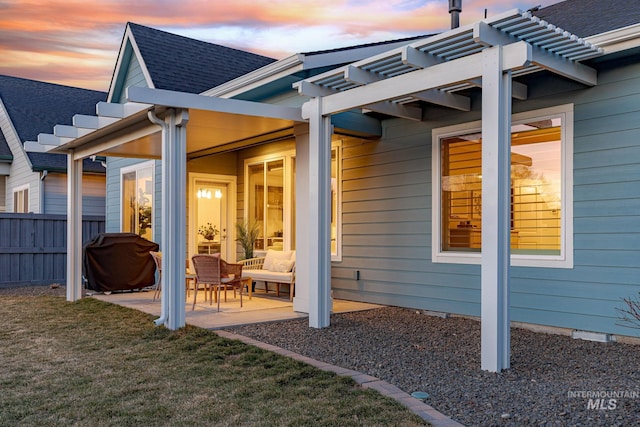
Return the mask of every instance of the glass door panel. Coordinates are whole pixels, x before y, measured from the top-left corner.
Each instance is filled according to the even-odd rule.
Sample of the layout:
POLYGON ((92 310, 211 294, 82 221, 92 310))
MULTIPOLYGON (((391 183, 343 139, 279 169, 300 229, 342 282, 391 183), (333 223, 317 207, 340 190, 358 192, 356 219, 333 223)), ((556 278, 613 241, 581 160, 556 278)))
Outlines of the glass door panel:
POLYGON ((249 190, 248 201, 248 217, 250 224, 257 224, 259 232, 255 245, 255 249, 261 250, 265 250, 264 233, 264 163, 250 165, 248 171, 249 190))
POLYGON ((284 204, 284 162, 281 158, 280 160, 272 161, 267 163, 266 183, 267 187, 267 196, 266 200, 267 210, 266 227, 265 231, 267 238, 267 245, 266 249, 283 250, 283 234, 284 212, 283 208, 284 204))
POLYGON ((227 203, 228 197, 226 184, 203 180, 196 180, 194 190, 196 193, 195 213, 196 213, 195 225, 196 234, 195 239, 197 246, 197 253, 202 254, 207 254, 220 253, 223 259, 227 259, 227 247, 226 243, 228 226, 227 210, 227 203))

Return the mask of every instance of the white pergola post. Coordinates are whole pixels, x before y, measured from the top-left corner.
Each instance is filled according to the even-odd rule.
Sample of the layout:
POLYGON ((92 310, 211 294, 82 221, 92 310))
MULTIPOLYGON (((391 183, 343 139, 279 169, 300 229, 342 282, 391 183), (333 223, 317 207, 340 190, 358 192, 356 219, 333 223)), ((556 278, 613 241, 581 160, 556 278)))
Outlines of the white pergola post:
POLYGON ((67 156, 67 264, 67 272, 66 295, 67 301, 74 302, 82 298, 82 257, 83 253, 82 242, 82 178, 83 170, 82 159, 76 160, 73 150, 67 156))
POLYGON ((309 154, 309 125, 305 123, 294 124, 294 133, 296 141, 295 205, 296 215, 296 245, 296 280, 297 284, 293 304, 294 311, 309 313, 309 293, 310 271, 305 260, 310 259, 313 246, 308 243, 311 239, 309 222, 313 217, 309 210, 309 165, 311 160, 309 154))
POLYGON ((481 369, 496 372, 509 368, 510 362, 509 270, 510 260, 510 193, 511 99, 511 71, 504 71, 502 66, 503 54, 501 45, 483 51, 482 86, 482 251, 481 274, 481 369))
POLYGON ((189 116, 186 110, 177 109, 168 111, 163 121, 158 120, 153 113, 149 114, 150 119, 162 127, 162 173, 161 230, 161 249, 163 256, 163 270, 161 302, 162 308, 161 317, 154 322, 158 325, 163 324, 170 330, 175 330, 185 326, 185 257, 187 253, 186 246, 186 209, 185 204, 186 196, 186 126, 189 116))
MULTIPOLYGON (((306 199, 306 206, 300 206, 303 210, 296 213, 297 222, 304 218, 303 226, 298 225, 297 230, 305 233, 304 237, 297 234, 297 241, 304 247, 302 260, 296 256, 297 264, 296 270, 297 274, 296 282, 306 281, 309 294, 309 327, 320 328, 329 326, 331 306, 330 239, 331 138, 332 130, 330 116, 323 116, 321 110, 322 98, 315 98, 309 102, 310 117, 309 122, 309 136, 307 158, 308 185, 306 199), (302 278, 300 274, 300 260, 302 264, 302 278)), ((297 172, 302 168, 298 167, 297 172)))

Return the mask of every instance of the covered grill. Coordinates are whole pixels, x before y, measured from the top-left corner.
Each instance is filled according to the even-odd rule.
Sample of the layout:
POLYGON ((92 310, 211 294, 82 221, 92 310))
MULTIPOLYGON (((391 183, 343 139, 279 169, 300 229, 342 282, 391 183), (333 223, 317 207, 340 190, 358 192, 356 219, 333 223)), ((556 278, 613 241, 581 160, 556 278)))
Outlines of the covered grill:
POLYGON ((83 274, 87 282, 87 288, 102 292, 106 291, 127 290, 137 289, 153 285, 155 281, 155 264, 149 252, 158 251, 159 245, 132 233, 100 233, 90 242, 84 246, 83 267, 83 274))

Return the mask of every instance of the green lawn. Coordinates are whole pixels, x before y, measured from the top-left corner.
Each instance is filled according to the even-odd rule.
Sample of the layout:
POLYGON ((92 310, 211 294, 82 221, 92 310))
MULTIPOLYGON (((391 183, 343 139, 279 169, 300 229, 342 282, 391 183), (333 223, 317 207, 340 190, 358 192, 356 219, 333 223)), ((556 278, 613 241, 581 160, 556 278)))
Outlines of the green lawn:
POLYGON ((224 339, 209 331, 194 327, 173 331, 152 325, 152 316, 89 298, 70 304, 62 298, 46 296, 28 297, 0 296, 0 426, 222 426, 226 425, 239 426, 351 426, 426 425, 423 421, 395 401, 385 398, 373 391, 360 389, 351 379, 337 376, 275 354, 235 341, 224 339))

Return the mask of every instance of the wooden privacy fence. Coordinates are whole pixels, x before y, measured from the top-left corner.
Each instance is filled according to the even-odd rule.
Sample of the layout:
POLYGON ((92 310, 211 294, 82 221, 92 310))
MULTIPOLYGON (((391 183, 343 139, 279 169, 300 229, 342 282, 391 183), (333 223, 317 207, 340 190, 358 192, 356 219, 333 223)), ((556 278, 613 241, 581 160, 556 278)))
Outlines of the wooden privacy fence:
MULTIPOLYGON (((66 284, 67 234, 67 219, 65 215, 0 213, 0 288, 28 285, 46 285, 54 283, 66 284)), ((82 239, 84 245, 105 229, 105 218, 98 216, 84 216, 82 224, 82 239)))

